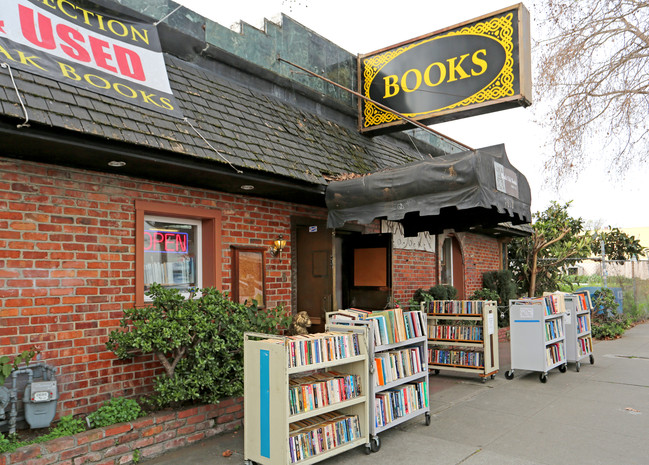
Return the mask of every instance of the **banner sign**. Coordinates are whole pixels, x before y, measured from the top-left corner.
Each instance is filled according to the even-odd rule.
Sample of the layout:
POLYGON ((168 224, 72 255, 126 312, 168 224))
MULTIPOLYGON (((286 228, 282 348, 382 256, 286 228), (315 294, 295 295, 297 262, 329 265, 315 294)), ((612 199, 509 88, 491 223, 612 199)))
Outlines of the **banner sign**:
MULTIPOLYGON (((359 81, 362 95, 410 118, 428 124, 456 119, 518 106, 529 106, 531 102, 531 61, 529 23, 529 14, 521 3, 510 8, 375 52, 358 57, 359 81)), ((395 114, 365 99, 359 99, 359 127, 362 132, 376 131, 387 132, 413 128, 395 114)))
POLYGON ((0 19, 0 62, 6 62, 11 66, 67 84, 76 86, 155 111, 176 116, 183 116, 172 94, 157 31, 152 24, 140 23, 109 15, 96 6, 91 9, 81 7, 72 0, 1 0, 0 19))

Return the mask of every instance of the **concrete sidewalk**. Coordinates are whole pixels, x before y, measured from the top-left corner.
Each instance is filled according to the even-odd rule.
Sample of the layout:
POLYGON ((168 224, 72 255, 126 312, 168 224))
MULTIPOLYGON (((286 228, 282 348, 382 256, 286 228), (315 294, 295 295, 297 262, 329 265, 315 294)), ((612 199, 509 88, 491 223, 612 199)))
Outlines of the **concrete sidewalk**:
MULTIPOLYGON (((381 449, 367 456, 362 446, 320 463, 327 464, 389 464, 393 463, 455 465, 524 465, 595 464, 649 465, 649 324, 645 323, 628 330, 622 339, 597 342, 594 346, 595 365, 590 365, 587 359, 583 361, 579 373, 571 363, 565 374, 556 369, 549 371, 547 383, 541 384, 537 373, 516 370, 514 380, 506 380, 504 374, 510 367, 510 351, 508 343, 500 343, 500 371, 495 379, 482 383, 478 377, 458 375, 450 371, 430 378, 431 426, 425 426, 423 416, 380 434, 381 449)), ((243 431, 215 437, 146 462, 147 465, 202 464, 243 464, 243 431), (227 451, 234 452, 228 458, 222 455, 227 451)))

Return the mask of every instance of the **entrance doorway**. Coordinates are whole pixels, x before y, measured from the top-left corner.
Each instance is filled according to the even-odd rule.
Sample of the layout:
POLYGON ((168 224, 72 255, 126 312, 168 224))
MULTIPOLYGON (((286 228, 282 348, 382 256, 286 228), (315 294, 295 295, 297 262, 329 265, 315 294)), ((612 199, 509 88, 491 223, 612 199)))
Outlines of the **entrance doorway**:
POLYGON ((324 331, 325 321, 325 313, 333 310, 333 291, 332 254, 332 232, 326 228, 326 223, 319 221, 311 221, 307 224, 295 224, 296 244, 297 275, 296 284, 296 297, 297 311, 306 311, 309 315, 312 325, 308 332, 314 333, 324 331))

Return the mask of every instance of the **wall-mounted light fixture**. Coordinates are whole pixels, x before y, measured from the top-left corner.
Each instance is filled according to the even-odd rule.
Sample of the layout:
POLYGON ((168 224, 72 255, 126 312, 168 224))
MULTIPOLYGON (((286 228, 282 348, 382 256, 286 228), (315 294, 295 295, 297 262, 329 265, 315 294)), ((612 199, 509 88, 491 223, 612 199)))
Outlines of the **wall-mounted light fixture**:
POLYGON ((269 250, 272 254, 274 256, 278 256, 281 251, 283 250, 286 245, 286 240, 282 238, 284 237, 280 234, 277 239, 273 241, 273 243, 269 250))

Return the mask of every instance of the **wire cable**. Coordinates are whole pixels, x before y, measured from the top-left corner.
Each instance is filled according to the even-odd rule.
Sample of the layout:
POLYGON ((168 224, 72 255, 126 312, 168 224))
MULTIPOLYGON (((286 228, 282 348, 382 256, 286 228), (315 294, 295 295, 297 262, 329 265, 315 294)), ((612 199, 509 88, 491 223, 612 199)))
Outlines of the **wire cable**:
POLYGON ((11 67, 5 62, 0 63, 0 67, 8 69, 10 77, 16 93, 24 114, 25 120, 22 124, 17 124, 17 128, 29 127, 29 117, 21 96, 16 84, 11 67))
POLYGON ((243 174, 243 172, 237 168, 226 158, 221 154, 221 152, 211 145, 211 144, 194 126, 187 117, 182 118, 196 133, 204 142, 222 158, 225 162, 229 164, 232 169, 239 174, 243 174))

